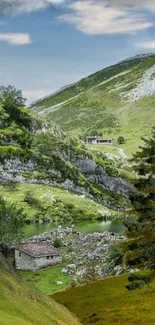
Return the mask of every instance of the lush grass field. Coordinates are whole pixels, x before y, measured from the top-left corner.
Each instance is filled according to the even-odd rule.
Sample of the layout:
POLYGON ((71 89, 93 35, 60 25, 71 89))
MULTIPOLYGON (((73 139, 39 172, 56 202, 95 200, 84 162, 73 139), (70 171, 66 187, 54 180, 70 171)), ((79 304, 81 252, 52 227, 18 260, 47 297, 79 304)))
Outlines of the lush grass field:
POLYGON ((58 293, 52 296, 56 301, 65 306, 80 319, 81 323, 85 325, 95 324, 96 325, 155 325, 155 281, 153 284, 153 289, 146 288, 132 292, 128 292, 125 286, 128 283, 127 276, 123 276, 113 277, 73 289, 58 293))
MULTIPOLYGON (((123 151, 123 153, 128 157, 125 159, 129 159, 133 157, 133 154, 139 150, 139 145, 140 147, 143 143, 143 141, 139 138, 137 139, 132 139, 126 140, 124 144, 119 144, 116 142, 112 145, 88 145, 88 148, 94 148, 103 151, 103 152, 112 154, 119 157, 120 158, 122 158, 122 155, 120 151, 120 147, 123 151)), ((117 137, 118 139, 118 136, 117 137)))
POLYGON ((21 278, 25 281, 30 284, 35 285, 35 287, 39 289, 46 294, 54 294, 55 292, 62 291, 68 288, 69 287, 72 280, 72 276, 63 275, 61 272, 63 267, 61 266, 56 266, 54 267, 37 271, 33 272, 34 271, 20 271, 18 272, 21 278), (55 282, 59 281, 63 283, 64 284, 59 285, 55 282))

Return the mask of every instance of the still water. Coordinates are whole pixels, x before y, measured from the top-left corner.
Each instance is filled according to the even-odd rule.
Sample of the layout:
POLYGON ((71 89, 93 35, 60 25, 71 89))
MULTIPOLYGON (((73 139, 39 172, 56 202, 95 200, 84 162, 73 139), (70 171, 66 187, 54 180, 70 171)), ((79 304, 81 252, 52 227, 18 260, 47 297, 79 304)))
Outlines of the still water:
MULTIPOLYGON (((77 231, 82 233, 85 234, 96 232, 102 232, 106 231, 118 233, 121 233, 125 231, 125 228, 120 221, 116 220, 112 220, 114 221, 110 221, 104 222, 106 221, 85 222, 75 224, 75 228, 77 231)), ((44 232, 48 232, 58 227, 58 224, 53 224, 51 223, 47 224, 43 223, 45 224, 33 224, 25 226, 25 237, 27 238, 36 235, 38 235, 44 232)), ((66 224, 62 224, 62 227, 71 226, 67 224, 66 224)))

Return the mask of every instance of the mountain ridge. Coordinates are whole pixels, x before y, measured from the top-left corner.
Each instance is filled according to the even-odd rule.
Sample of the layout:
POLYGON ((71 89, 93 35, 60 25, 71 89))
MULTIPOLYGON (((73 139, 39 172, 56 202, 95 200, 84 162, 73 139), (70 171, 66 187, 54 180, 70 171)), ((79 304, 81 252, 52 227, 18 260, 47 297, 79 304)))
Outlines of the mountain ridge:
MULTIPOLYGON (((56 91, 42 98, 31 103, 30 107, 34 107, 35 105, 36 104, 43 100, 56 95, 62 91, 64 91, 64 90, 73 86, 79 83, 80 81, 85 79, 86 78, 93 76, 93 75, 97 73, 95 72, 91 74, 87 77, 82 77, 84 78, 80 79, 73 83, 71 83, 67 85, 63 86, 56 91)), ((129 57, 120 61, 117 61, 119 62, 110 66, 111 67, 113 67, 117 65, 117 64, 121 64, 122 63, 131 61, 135 59, 139 59, 148 57, 153 56, 155 55, 155 53, 148 53, 146 54, 139 54, 132 57, 129 57)), ((105 68, 102 69, 97 71, 97 72, 101 72, 107 68, 109 67, 105 67, 105 68)))
POLYGON ((80 135, 84 132, 92 128, 100 131, 106 136, 111 135, 117 139, 122 134, 126 139, 137 142, 137 149, 140 142, 140 138, 144 136, 149 136, 155 121, 152 117, 154 116, 155 90, 155 53, 140 55, 126 59, 116 64, 101 70, 61 90, 45 99, 39 101, 31 105, 32 110, 43 117, 50 119, 60 126, 65 132, 69 132, 76 137, 80 135))

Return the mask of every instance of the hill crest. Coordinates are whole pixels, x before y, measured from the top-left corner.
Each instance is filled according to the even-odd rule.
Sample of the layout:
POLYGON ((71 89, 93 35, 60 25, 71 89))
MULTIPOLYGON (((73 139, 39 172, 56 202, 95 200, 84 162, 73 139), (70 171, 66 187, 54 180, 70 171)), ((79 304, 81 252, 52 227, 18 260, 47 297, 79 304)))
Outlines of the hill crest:
POLYGON ((116 138, 123 135, 127 140, 137 141, 137 145, 140 144, 140 137, 149 135, 155 122, 153 118, 154 114, 155 92, 155 55, 154 53, 140 55, 126 59, 114 65, 99 71, 59 91, 55 94, 50 95, 46 98, 37 102, 32 106, 32 110, 42 116, 46 116, 60 126, 65 131, 69 132, 75 136, 78 136, 89 129, 96 129, 100 131, 106 136, 111 135, 116 138))

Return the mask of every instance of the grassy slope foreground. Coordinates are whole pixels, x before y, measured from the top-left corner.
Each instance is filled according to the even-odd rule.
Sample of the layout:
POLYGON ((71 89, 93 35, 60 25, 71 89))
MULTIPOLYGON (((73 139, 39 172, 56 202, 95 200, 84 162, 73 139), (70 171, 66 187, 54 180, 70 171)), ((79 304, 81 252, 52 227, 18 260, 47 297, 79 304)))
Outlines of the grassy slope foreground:
MULTIPOLYGON (((150 289, 146 288, 132 292, 128 292, 125 286, 128 283, 127 276, 117 276, 96 282, 72 289, 67 290, 64 292, 57 293, 52 296, 56 301, 64 305, 79 318, 83 325, 88 325, 92 324, 97 325, 134 325, 155 325, 155 289, 150 289)), ((153 287, 155 287, 155 283, 153 283, 153 287)))
MULTIPOLYGON (((4 268, 5 269, 0 269, 0 325, 78 325, 79 323, 74 317, 74 316, 69 313, 67 309, 59 305, 53 300, 45 296, 38 290, 20 281, 17 277, 7 270, 7 263, 4 268)), ((2 264, 2 258, 0 255, 0 261, 2 264)))
POLYGON ((44 99, 37 102, 32 105, 34 111, 38 112, 42 116, 47 116, 61 126, 64 131, 69 131, 76 136, 89 129, 94 128, 103 132, 104 136, 112 137, 116 138, 121 135, 125 137, 127 141, 125 148, 127 154, 133 152, 140 143, 140 136, 148 136, 155 121, 153 118, 155 111, 154 107, 155 101, 155 88, 154 84, 155 74, 155 54, 146 56, 134 57, 102 70, 88 77, 83 79, 78 82, 59 91, 55 94, 49 96, 44 99))

